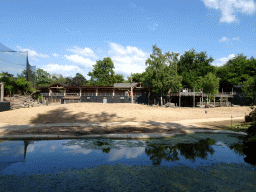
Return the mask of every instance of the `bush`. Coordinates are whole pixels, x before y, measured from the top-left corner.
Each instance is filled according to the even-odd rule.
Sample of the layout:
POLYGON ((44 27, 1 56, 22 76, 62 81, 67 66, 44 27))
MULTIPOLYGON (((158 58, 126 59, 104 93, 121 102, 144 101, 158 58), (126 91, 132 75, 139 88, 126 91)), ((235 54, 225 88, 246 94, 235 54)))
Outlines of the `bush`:
POLYGON ((40 96, 38 97, 41 102, 43 97, 41 96, 40 96))
POLYGON ((254 124, 247 129, 248 136, 255 136, 256 134, 256 121, 254 124))

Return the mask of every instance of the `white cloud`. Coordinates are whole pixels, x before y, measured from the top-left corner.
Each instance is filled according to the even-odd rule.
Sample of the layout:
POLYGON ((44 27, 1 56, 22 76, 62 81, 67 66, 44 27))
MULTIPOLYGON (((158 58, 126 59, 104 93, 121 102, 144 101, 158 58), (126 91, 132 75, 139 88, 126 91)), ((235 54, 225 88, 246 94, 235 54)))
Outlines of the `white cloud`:
POLYGON ((235 13, 238 12, 240 12, 249 15, 249 14, 253 14, 256 10, 256 2, 255 4, 253 0, 203 0, 204 3, 207 7, 220 10, 222 14, 222 16, 220 20, 222 22, 230 23, 236 21, 235 13))
POLYGON ((96 58, 97 57, 94 53, 93 50, 89 49, 91 48, 86 47, 83 49, 76 46, 75 45, 74 49, 67 49, 68 51, 73 52, 79 55, 83 55, 83 56, 96 58))
POLYGON ((85 68, 89 68, 87 67, 91 68, 93 64, 94 65, 96 63, 88 58, 85 58, 81 56, 77 55, 64 55, 65 58, 73 62, 78 64, 79 67, 84 69, 85 68))
POLYGON ((145 67, 145 62, 149 54, 140 50, 136 47, 127 46, 126 48, 121 45, 114 43, 110 43, 110 49, 108 53, 112 60, 113 60, 115 68, 115 71, 119 71, 129 75, 132 73, 141 73, 145 71, 146 65, 145 67))
POLYGON ((221 66, 225 64, 225 63, 231 59, 233 59, 235 56, 235 54, 231 54, 227 57, 225 57, 215 60, 213 63, 213 65, 217 66, 221 66))
POLYGON ((59 55, 55 53, 54 55, 53 53, 53 56, 58 58, 59 56, 59 55))
POLYGON ((17 49, 21 51, 28 51, 28 55, 30 59, 35 60, 39 61, 38 60, 37 58, 49 58, 49 56, 45 54, 37 53, 36 51, 22 48, 19 46, 17 46, 17 49))
POLYGON ((224 42, 228 40, 227 37, 223 37, 218 41, 220 42, 224 42))
POLYGON ((86 77, 84 78, 88 78, 84 73, 78 66, 70 65, 65 65, 53 64, 50 64, 46 65, 42 67, 39 67, 51 74, 55 74, 56 73, 61 74, 65 77, 70 76, 74 77, 76 73, 80 73, 86 77))

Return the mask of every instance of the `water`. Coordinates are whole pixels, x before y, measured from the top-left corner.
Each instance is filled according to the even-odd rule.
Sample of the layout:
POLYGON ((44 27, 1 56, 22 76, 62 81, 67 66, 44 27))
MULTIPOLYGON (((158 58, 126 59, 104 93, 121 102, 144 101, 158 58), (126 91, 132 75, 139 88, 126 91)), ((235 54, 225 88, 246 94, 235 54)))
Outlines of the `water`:
POLYGON ((95 139, 48 140, 34 141, 2 141, 0 144, 0 190, 5 191, 13 187, 26 184, 24 191, 31 189, 41 191, 45 191, 49 190, 46 186, 52 187, 57 190, 68 191, 75 187, 78 191, 89 190, 104 190, 108 191, 121 190, 139 190, 138 185, 144 190, 158 190, 191 191, 201 189, 204 191, 210 189, 218 191, 223 191, 231 189, 235 187, 241 191, 243 187, 247 190, 256 188, 256 167, 255 146, 244 146, 242 141, 243 136, 227 134, 201 133, 187 135, 178 135, 170 138, 160 139, 127 140, 95 139), (73 181, 74 186, 70 188, 70 181, 73 181), (127 183, 133 183, 133 185, 127 185, 127 183))

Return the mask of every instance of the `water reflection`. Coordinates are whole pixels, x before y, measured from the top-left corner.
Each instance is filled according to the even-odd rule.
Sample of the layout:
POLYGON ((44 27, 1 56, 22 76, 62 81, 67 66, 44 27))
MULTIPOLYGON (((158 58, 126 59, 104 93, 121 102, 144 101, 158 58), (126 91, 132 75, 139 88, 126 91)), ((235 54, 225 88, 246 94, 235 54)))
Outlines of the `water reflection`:
POLYGON ((170 138, 162 139, 130 140, 93 139, 66 140, 24 141, 5 141, 0 143, 0 173, 5 174, 25 173, 29 174, 50 173, 56 173, 70 168, 75 169, 80 169, 93 167, 106 164, 111 165, 118 163, 122 164, 135 165, 178 166, 182 163, 192 167, 192 165, 197 166, 201 164, 209 165, 210 163, 223 162, 230 162, 256 165, 255 149, 255 145, 242 143, 244 137, 224 134, 197 133, 190 135, 181 135, 170 138))
POLYGON ((199 142, 190 144, 188 143, 181 143, 174 146, 166 145, 162 144, 158 145, 153 145, 153 144, 146 147, 145 152, 150 158, 151 161, 152 159, 152 164, 155 165, 160 165, 163 159, 166 161, 176 161, 180 160, 178 156, 178 151, 180 151, 180 155, 185 157, 185 159, 189 159, 195 161, 195 157, 199 157, 202 159, 207 159, 208 153, 212 154, 211 155, 215 152, 214 151, 210 145, 212 145, 216 143, 213 139, 208 138, 204 140, 200 140, 199 142))

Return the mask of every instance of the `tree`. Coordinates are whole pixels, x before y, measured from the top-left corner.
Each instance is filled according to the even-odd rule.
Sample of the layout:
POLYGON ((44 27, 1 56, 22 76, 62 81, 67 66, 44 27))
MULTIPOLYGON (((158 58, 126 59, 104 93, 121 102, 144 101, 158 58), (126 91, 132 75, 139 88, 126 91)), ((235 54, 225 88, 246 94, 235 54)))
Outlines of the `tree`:
POLYGON ((76 73, 76 76, 74 78, 70 77, 66 77, 66 79, 65 83, 68 84, 75 86, 84 85, 88 82, 87 81, 83 75, 79 73, 76 73))
POLYGON ((212 98, 216 96, 219 92, 218 89, 219 91, 219 84, 220 78, 216 77, 216 75, 210 72, 204 77, 200 76, 198 79, 198 84, 201 89, 202 87, 205 94, 206 92, 209 96, 209 97, 210 102, 212 98))
POLYGON ((252 56, 249 60, 245 55, 244 57, 243 53, 237 55, 232 59, 230 59, 227 63, 220 67, 218 67, 217 73, 216 73, 219 78, 221 78, 220 84, 223 89, 224 87, 226 91, 231 91, 233 85, 242 84, 246 81, 250 79, 250 77, 251 77, 255 76, 256 72, 256 61, 252 56))
MULTIPOLYGON (((146 72, 142 72, 144 73, 136 73, 132 74, 132 81, 135 82, 141 82, 145 81, 146 72)), ((128 78, 127 83, 131 82, 131 76, 128 76, 128 78)))
POLYGON ((199 87, 198 88, 197 82, 198 84, 198 77, 200 76, 204 77, 207 73, 211 72, 214 73, 216 72, 216 68, 210 64, 214 61, 212 57, 208 58, 208 57, 205 52, 196 53, 194 49, 190 49, 192 50, 187 51, 182 55, 181 56, 179 61, 178 62, 178 66, 177 71, 178 69, 178 74, 182 76, 183 78, 182 83, 183 87, 185 87, 191 89, 196 88, 197 91, 199 87))
POLYGON ((51 75, 42 69, 37 69, 36 74, 36 85, 37 87, 44 86, 48 86, 52 84, 53 82, 53 81, 50 76, 51 75))
POLYGON ((18 78, 20 79, 16 79, 15 83, 17 88, 21 91, 23 95, 26 93, 30 92, 32 87, 30 83, 28 81, 27 82, 25 78, 18 78))
POLYGON ((252 99, 254 105, 255 103, 256 105, 256 76, 252 76, 254 77, 251 77, 246 81, 243 82, 242 90, 245 94, 246 95, 252 99))
POLYGON ((91 80, 87 83, 90 85, 113 85, 114 81, 114 73, 113 68, 114 70, 114 64, 111 58, 107 57, 102 60, 98 60, 94 66, 93 72, 89 72, 88 75, 89 76, 91 76, 91 80))
POLYGON ((9 93, 11 97, 11 94, 15 92, 16 89, 13 77, 15 75, 10 74, 7 72, 3 72, 1 73, 0 74, 0 82, 4 82, 4 91, 5 93, 3 94, 7 95, 9 93))
POLYGON ((112 82, 117 83, 124 83, 125 82, 124 78, 122 74, 117 74, 115 75, 114 76, 114 81, 112 82))
POLYGON ((163 104, 162 101, 162 96, 167 94, 170 89, 174 90, 178 88, 177 87, 181 85, 182 77, 177 75, 177 58, 178 54, 172 52, 172 53, 166 52, 168 53, 163 54, 161 50, 155 44, 153 47, 153 54, 150 55, 150 59, 149 57, 146 61, 147 66, 144 78, 143 85, 147 87, 152 87, 152 91, 160 95, 161 95, 161 105, 163 104))
POLYGON ((84 85, 88 82, 87 81, 83 75, 79 73, 76 73, 76 75, 72 80, 73 85, 84 85))
POLYGON ((26 78, 26 70, 23 70, 21 74, 17 74, 17 78, 26 78))

